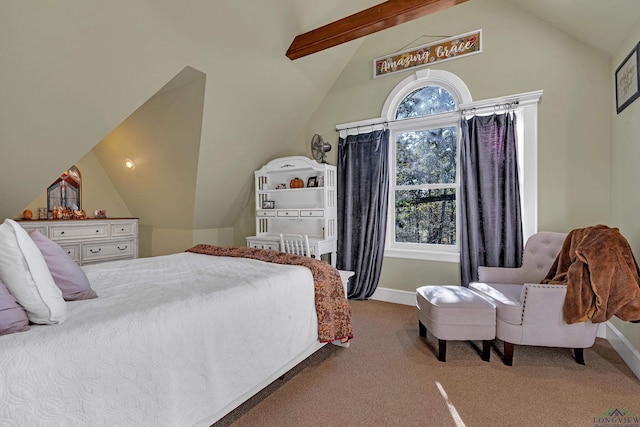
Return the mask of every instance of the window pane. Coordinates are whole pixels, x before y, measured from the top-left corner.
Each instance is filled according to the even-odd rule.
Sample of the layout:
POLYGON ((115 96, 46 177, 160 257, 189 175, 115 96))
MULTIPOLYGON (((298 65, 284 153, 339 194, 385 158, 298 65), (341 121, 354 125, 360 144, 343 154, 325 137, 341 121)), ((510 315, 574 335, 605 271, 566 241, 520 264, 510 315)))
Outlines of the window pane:
POLYGON ((456 163, 457 127, 442 128, 398 134, 396 141, 396 185, 410 185, 455 183, 456 177, 456 163))
POLYGON ((435 114, 453 111, 457 109, 456 102, 449 92, 441 87, 435 86, 427 86, 414 91, 404 98, 398 107, 396 114, 396 119, 402 119, 425 116, 435 114))
POLYGON ((395 192, 396 212, 395 240, 399 243, 410 243, 456 245, 456 189, 441 189, 425 190, 400 190, 395 192))

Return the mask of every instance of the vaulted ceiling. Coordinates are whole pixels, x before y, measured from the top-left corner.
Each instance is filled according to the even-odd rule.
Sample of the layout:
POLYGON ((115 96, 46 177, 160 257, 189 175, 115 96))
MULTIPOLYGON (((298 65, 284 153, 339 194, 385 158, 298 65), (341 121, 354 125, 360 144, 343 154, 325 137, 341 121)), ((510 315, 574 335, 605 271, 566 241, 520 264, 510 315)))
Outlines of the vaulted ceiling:
POLYGON ((613 54, 630 30, 640 17, 640 1, 634 0, 610 0, 606 1, 596 0, 510 0, 519 6, 564 32, 609 55, 613 54))
MULTIPOLYGON (((363 40, 359 39, 292 61, 284 55, 296 36, 379 4, 380 0, 285 0, 262 2, 247 0, 200 0, 137 2, 114 0, 107 3, 78 1, 42 2, 0 2, 0 81, 4 86, 0 104, 0 198, 0 216, 9 217, 20 211, 64 169, 93 149, 133 214, 164 228, 170 223, 181 228, 202 229, 232 226, 250 199, 253 178, 250 172, 274 157, 306 153, 309 131, 303 127, 363 40), (162 125, 140 137, 149 119, 164 120, 153 106, 174 97, 182 107, 200 109, 200 115, 176 124, 170 132, 162 132, 162 125), (138 185, 122 178, 114 163, 123 156, 140 156, 154 149, 154 144, 163 144, 164 155, 153 155, 153 168, 137 167, 138 185), (22 177, 19 192, 15 188, 16 177, 22 177), (172 205, 172 194, 179 194, 178 201, 172 205)), ((640 1, 632 0, 508 0, 587 44, 610 55, 640 15, 640 1)), ((470 0, 456 7, 490 0, 470 0)))

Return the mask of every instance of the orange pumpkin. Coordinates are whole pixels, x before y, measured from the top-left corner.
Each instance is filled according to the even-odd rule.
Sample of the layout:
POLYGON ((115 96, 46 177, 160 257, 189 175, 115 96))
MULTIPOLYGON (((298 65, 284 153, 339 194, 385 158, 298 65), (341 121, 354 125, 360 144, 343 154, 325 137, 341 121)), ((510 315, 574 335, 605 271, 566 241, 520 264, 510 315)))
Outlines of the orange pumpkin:
POLYGON ((303 188, 304 186, 304 181, 301 179, 297 177, 294 177, 290 182, 290 188, 303 188))
POLYGON ((32 211, 28 209, 23 211, 23 219, 29 220, 32 219, 33 215, 32 211))

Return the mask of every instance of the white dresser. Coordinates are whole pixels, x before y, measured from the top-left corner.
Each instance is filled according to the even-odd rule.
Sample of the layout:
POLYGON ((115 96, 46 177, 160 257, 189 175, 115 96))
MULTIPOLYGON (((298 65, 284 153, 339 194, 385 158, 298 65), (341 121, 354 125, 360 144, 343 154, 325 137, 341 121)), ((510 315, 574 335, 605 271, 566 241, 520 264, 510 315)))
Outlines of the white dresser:
POLYGON ((138 218, 116 218, 111 219, 58 220, 22 220, 17 222, 28 231, 37 230, 62 247, 79 265, 124 259, 138 258, 138 218))
POLYGON ((257 248, 279 250, 279 233, 307 234, 309 238, 311 255, 315 258, 320 258, 324 254, 329 254, 331 264, 335 266, 337 245, 337 197, 336 166, 323 164, 302 156, 292 156, 273 160, 255 172, 256 230, 256 235, 247 237, 247 246, 257 248), (304 181, 304 188, 291 188, 291 181, 294 177, 304 181), (316 186, 309 186, 309 182, 314 182, 316 186))

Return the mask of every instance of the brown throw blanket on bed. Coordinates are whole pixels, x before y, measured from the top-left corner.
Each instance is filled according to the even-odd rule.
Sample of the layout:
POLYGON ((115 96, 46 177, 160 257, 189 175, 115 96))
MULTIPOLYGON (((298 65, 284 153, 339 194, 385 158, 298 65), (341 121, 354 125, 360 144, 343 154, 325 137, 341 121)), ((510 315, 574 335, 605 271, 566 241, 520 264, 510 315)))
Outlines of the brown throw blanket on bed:
POLYGON ((353 337, 350 306, 345 296, 341 278, 336 268, 324 262, 312 258, 289 254, 283 252, 243 247, 222 247, 203 244, 199 244, 187 250, 189 252, 218 256, 249 258, 267 262, 304 266, 310 269, 313 277, 315 288, 315 303, 318 322, 318 338, 320 342, 329 342, 337 340, 345 343, 353 337))
POLYGON ((640 270, 627 240, 622 236, 617 228, 609 228, 603 224, 571 231, 567 236, 559 253, 542 283, 568 285, 563 308, 564 319, 569 324, 591 320, 594 324, 606 321, 615 315, 621 319, 635 322, 640 321, 640 270))

